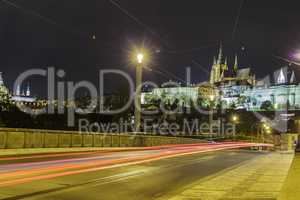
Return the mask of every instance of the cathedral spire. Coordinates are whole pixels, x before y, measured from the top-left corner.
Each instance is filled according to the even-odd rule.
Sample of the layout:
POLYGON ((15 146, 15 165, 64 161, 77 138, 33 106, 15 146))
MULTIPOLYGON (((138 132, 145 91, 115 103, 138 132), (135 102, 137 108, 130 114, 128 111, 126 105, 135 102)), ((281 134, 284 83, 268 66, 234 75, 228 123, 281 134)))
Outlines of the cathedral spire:
POLYGON ((0 86, 3 86, 4 85, 4 81, 2 76, 2 72, 0 72, 0 86))
POLYGON ((277 84, 285 84, 286 82, 286 78, 284 72, 283 73, 283 68, 281 68, 279 74, 277 78, 277 84))
POLYGON ((28 83, 26 91, 26 96, 30 96, 30 87, 28 83))
POLYGON ((292 73, 290 80, 290 83, 295 83, 296 79, 295 78, 295 74, 293 70, 292 73))
POLYGON ((213 61, 213 65, 216 65, 217 64, 216 57, 214 55, 213 61))
POLYGON ((15 94, 16 96, 20 96, 21 94, 20 84, 19 86, 18 84, 16 90, 15 94))
POLYGON ((218 64, 221 64, 222 60, 223 52, 222 43, 220 43, 219 53, 218 58, 218 64))
POLYGON ((236 53, 235 57, 235 61, 233 69, 235 73, 236 72, 238 71, 238 57, 236 53))
POLYGON ((228 69, 228 65, 227 58, 226 56, 223 68, 223 70, 227 71, 228 69))

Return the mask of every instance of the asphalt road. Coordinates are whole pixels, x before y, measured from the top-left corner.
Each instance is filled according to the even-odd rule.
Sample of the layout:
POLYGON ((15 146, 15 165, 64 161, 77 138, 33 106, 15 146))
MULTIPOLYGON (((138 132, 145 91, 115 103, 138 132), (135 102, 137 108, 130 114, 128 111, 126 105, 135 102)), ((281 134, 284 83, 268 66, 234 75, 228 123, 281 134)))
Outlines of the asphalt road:
POLYGON ((241 150, 228 150, 212 152, 199 151, 205 147, 178 146, 176 147, 169 147, 117 152, 94 152, 71 154, 59 154, 43 156, 32 156, 0 159, 0 199, 26 199, 85 200, 98 200, 141 199, 146 200, 172 196, 177 194, 194 182, 221 171, 258 157, 262 154, 241 150))

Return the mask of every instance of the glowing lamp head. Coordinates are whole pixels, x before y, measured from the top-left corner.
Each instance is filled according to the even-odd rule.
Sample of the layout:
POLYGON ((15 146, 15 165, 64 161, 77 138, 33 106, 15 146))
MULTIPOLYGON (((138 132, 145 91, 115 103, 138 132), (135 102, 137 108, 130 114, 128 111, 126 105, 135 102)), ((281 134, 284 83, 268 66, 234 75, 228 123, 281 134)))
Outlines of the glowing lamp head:
POLYGON ((238 121, 238 118, 235 114, 232 118, 233 121, 236 122, 238 121))
POLYGON ((144 55, 142 53, 138 53, 137 56, 137 60, 140 65, 143 61, 144 55))

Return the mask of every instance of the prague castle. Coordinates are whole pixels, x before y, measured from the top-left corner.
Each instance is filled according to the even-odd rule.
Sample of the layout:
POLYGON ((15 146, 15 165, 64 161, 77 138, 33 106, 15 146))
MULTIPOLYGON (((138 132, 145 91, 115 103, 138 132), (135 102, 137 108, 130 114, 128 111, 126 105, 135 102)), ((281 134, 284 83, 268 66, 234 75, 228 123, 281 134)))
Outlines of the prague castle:
POLYGON ((251 68, 244 68, 239 66, 238 61, 238 56, 234 55, 234 63, 230 66, 226 57, 224 57, 223 52, 222 45, 220 45, 217 58, 214 57, 209 78, 209 81, 193 85, 155 88, 149 92, 144 92, 142 95, 142 103, 146 105, 152 103, 154 98, 170 103, 177 102, 181 105, 188 106, 191 102, 195 102, 197 99, 201 99, 205 102, 209 102, 212 96, 220 102, 223 108, 238 109, 244 109, 249 111, 278 110, 300 110, 300 86, 297 81, 297 75, 292 67, 290 66, 283 67, 270 74, 262 79, 257 79, 251 68))

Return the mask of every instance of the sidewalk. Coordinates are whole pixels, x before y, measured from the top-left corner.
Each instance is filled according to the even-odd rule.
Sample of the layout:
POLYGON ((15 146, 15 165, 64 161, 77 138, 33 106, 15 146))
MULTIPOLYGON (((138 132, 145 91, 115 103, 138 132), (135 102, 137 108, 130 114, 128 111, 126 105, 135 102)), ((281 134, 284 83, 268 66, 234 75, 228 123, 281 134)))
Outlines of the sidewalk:
POLYGON ((257 158, 243 163, 236 167, 230 169, 226 169, 221 172, 206 178, 186 188, 178 195, 166 199, 171 200, 218 200, 216 199, 226 200, 233 199, 246 200, 267 200, 276 199, 279 194, 287 175, 294 156, 293 154, 270 153, 270 154, 261 155, 257 158))
POLYGON ((281 200, 299 200, 300 198, 300 153, 296 153, 296 154, 286 180, 282 189, 282 190, 278 199, 281 200))

